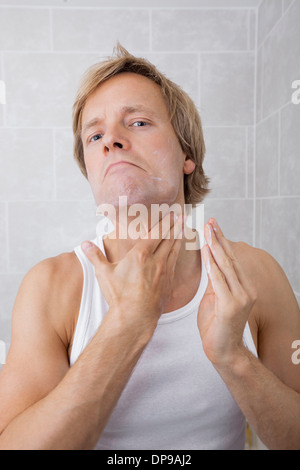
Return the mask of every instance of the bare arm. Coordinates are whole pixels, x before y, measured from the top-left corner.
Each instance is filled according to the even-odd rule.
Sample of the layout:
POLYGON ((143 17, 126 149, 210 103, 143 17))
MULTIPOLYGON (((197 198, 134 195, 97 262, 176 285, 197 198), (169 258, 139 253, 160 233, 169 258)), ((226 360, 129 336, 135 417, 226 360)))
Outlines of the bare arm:
POLYGON ((72 450, 93 448, 103 429, 134 367, 151 336, 150 331, 133 329, 122 320, 126 311, 112 309, 108 313, 97 333, 73 367, 68 370, 64 377, 51 392, 21 413, 6 427, 0 438, 0 449, 67 449, 72 450))
POLYGON ((171 238, 163 240, 157 238, 140 241, 119 263, 111 264, 94 244, 86 254, 95 267, 95 272, 109 305, 109 310, 97 333, 73 366, 68 368, 66 348, 61 337, 57 333, 57 313, 47 309, 52 283, 48 273, 42 277, 40 270, 29 275, 22 289, 15 308, 14 346, 0 377, 0 449, 90 449, 94 447, 139 357, 152 336, 158 320, 170 295, 175 264, 182 241, 173 237, 181 231, 182 223, 180 219, 178 224, 171 229, 171 238), (22 370, 22 352, 33 361, 26 370, 22 370), (16 390, 22 385, 24 390, 16 390))
POLYGON ((269 449, 300 449, 300 378, 299 365, 294 365, 291 359, 293 341, 300 338, 300 318, 299 307, 284 273, 274 259, 265 253, 259 254, 252 252, 252 256, 256 256, 256 266, 251 275, 244 268, 219 228, 212 223, 216 230, 212 230, 210 235, 206 225, 206 238, 210 244, 203 249, 204 261, 208 267, 210 280, 207 291, 200 306, 198 321, 200 332, 207 355, 226 384, 249 422, 257 434, 269 449), (250 313, 255 309, 259 311, 258 360, 243 345, 242 336, 245 325, 250 313), (254 278, 256 271, 260 271, 258 278, 254 278))
POLYGON ((259 360, 251 354, 248 350, 245 349, 240 351, 239 355, 233 363, 215 367, 230 390, 236 401, 256 433, 269 450, 299 450, 300 446, 300 394, 291 387, 285 384, 259 360))

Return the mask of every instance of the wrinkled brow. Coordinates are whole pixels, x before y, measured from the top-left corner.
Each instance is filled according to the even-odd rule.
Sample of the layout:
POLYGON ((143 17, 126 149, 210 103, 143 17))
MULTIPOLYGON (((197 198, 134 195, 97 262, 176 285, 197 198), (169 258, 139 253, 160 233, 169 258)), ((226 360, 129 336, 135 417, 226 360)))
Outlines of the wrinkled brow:
MULTIPOLYGON (((143 112, 152 117, 157 117, 158 115, 152 110, 143 105, 135 105, 133 106, 123 106, 120 111, 121 116, 122 115, 126 115, 133 114, 139 112, 143 112)), ((95 117, 86 123, 82 129, 82 134, 84 134, 87 130, 96 126, 102 123, 103 119, 99 117, 95 117)))

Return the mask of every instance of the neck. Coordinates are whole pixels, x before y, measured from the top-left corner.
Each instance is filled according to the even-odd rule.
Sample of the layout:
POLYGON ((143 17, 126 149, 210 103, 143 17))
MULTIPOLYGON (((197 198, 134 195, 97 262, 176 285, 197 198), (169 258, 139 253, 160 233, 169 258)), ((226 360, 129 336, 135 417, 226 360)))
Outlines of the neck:
MULTIPOLYGON (((186 243, 193 243, 198 234, 193 235, 191 229, 185 227, 185 234, 188 236, 183 236, 181 248, 177 259, 174 276, 172 292, 170 299, 166 308, 165 313, 175 310, 183 306, 191 300, 195 294, 199 285, 201 274, 201 253, 199 249, 187 250, 186 243), (191 236, 194 235, 194 239, 191 236)), ((122 238, 115 236, 121 233, 117 226, 116 231, 103 238, 103 244, 107 258, 110 262, 115 263, 119 261, 134 247, 136 243, 142 243, 142 239, 122 238)))

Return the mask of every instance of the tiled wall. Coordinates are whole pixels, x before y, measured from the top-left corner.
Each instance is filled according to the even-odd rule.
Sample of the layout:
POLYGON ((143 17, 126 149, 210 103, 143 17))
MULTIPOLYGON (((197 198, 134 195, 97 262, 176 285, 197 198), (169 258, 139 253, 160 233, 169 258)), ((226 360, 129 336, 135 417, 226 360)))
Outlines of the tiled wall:
POLYGON ((256 245, 264 249, 273 255, 285 270, 300 303, 300 195, 300 104, 293 104, 291 97, 294 91, 291 84, 296 80, 300 80, 300 0, 263 0, 258 10, 257 78, 256 117, 257 126, 256 135, 255 170, 256 196, 256 245))
POLYGON ((257 10, 258 0, 204 0, 170 1, 141 1, 27 0, 0 1, 0 79, 6 83, 6 105, 0 105, 0 306, 0 339, 9 343, 12 305, 22 277, 39 260, 72 249, 84 239, 95 236, 95 206, 88 185, 72 159, 71 108, 80 77, 87 67, 111 53, 117 39, 133 53, 147 57, 172 79, 181 85, 195 101, 202 116, 207 146, 205 169, 211 178, 212 193, 205 202, 206 219, 211 215, 216 216, 228 237, 264 247, 283 262, 295 290, 300 293, 299 269, 294 262, 297 238, 295 218, 299 201, 299 186, 297 182, 299 139, 296 132, 300 108, 289 105, 291 81, 299 78, 299 70, 293 62, 299 58, 299 33, 296 28, 300 10, 300 0, 265 0, 257 10), (284 70, 278 61, 278 47, 285 65, 284 70))

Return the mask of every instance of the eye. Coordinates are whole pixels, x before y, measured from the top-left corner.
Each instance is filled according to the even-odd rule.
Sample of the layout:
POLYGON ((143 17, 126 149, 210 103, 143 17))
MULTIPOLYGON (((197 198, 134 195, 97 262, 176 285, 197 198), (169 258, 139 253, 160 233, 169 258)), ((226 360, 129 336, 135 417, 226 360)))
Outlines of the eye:
POLYGON ((137 121, 133 123, 132 126, 137 127, 142 127, 147 125, 149 124, 143 121, 137 121))
POLYGON ((102 134, 97 134, 95 135, 90 138, 90 142, 94 142, 102 138, 102 134))

